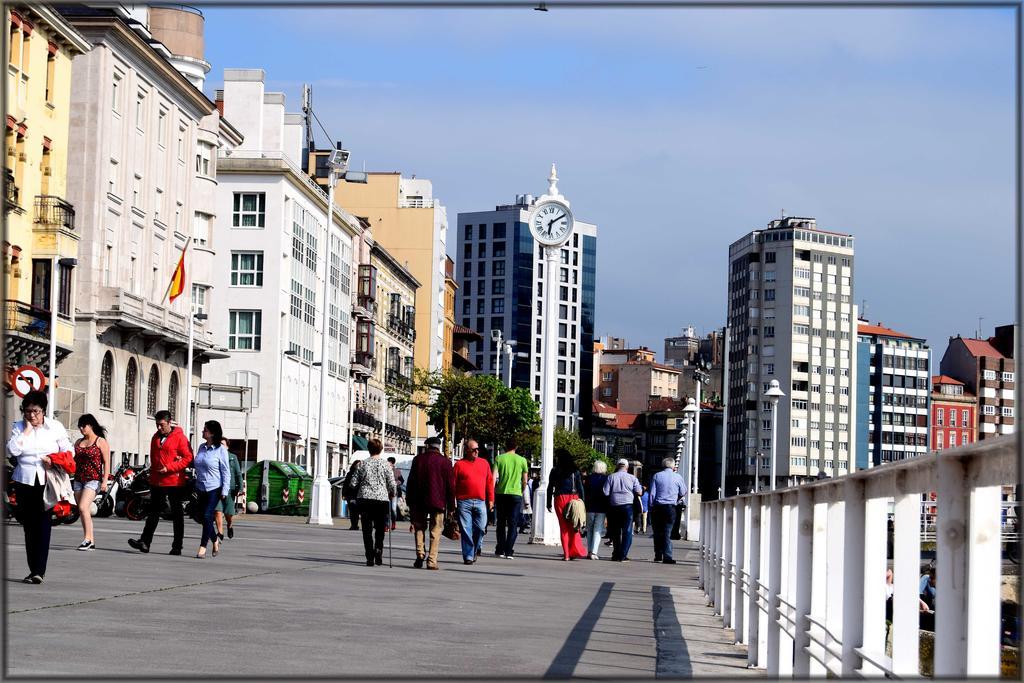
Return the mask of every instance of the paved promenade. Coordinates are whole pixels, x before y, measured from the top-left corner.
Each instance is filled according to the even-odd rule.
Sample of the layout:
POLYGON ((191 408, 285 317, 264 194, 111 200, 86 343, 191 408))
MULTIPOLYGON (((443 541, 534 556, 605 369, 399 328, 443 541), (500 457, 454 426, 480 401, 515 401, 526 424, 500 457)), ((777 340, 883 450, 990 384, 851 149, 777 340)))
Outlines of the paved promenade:
MULTIPOLYGON (((27 573, 20 526, 7 524, 6 595, 7 640, 5 671, 8 675, 138 676, 143 675, 378 676, 677 677, 758 675, 745 669, 746 655, 711 612, 698 588, 695 544, 677 546, 678 566, 654 565, 651 540, 637 538, 628 564, 585 560, 563 563, 558 548, 518 544, 515 561, 486 556, 470 567, 462 564, 457 543, 443 539, 440 572, 412 569, 413 542, 405 524, 394 534, 393 567, 369 568, 364 565, 360 532, 348 531, 348 520, 336 520, 335 528, 311 528, 295 518, 239 516, 234 540, 226 540, 220 557, 195 560, 200 526, 186 521, 185 556, 169 557, 170 522, 162 521, 150 555, 131 550, 126 540, 140 532, 143 524, 116 518, 97 520, 97 551, 77 552, 81 526, 55 528, 46 581, 41 587, 19 583, 27 573)), ((485 539, 485 550, 493 553, 493 529, 485 539)))

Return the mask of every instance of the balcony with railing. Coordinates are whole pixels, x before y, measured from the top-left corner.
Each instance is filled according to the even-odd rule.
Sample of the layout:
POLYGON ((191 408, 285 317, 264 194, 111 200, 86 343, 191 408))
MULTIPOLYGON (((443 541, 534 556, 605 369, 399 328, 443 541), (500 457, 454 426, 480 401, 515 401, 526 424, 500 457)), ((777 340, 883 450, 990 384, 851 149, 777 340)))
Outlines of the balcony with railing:
POLYGON ((371 352, 357 352, 352 356, 351 369, 352 374, 357 377, 367 378, 373 375, 376 370, 376 360, 371 352))
POLYGON ((353 423, 368 428, 366 431, 379 431, 383 423, 371 413, 363 408, 355 408, 353 411, 353 423))
POLYGON ((410 342, 415 342, 415 330, 414 326, 407 323, 405 319, 401 316, 390 313, 387 322, 387 327, 390 332, 395 335, 410 342))
POLYGON ((45 229, 58 229, 74 233, 75 225, 75 211, 72 204, 59 197, 51 195, 38 195, 35 199, 35 214, 34 223, 45 229))
POLYGON ((19 201, 20 199, 20 190, 16 184, 14 175, 11 169, 5 168, 4 178, 5 192, 5 212, 22 212, 19 201))
POLYGON ((408 391, 412 385, 412 380, 396 368, 387 368, 385 375, 385 381, 387 385, 403 390, 408 391))
MULTIPOLYGON (((48 372, 49 360, 49 345, 51 316, 50 311, 33 307, 26 303, 15 300, 6 300, 4 310, 5 350, 5 362, 15 367, 23 365, 34 365, 48 372)), ((70 342, 64 340, 73 339, 73 327, 71 322, 58 316, 57 355, 58 363, 71 352, 70 342)))
POLYGON ((998 676, 1015 667, 1019 643, 1004 632, 1002 590, 1005 583, 1016 579, 1016 567, 1002 560, 1020 561, 1014 516, 1004 512, 1003 489, 1017 482, 1016 439, 1009 436, 787 489, 730 497, 700 506, 700 584, 727 628, 735 629, 736 641, 748 647, 748 665, 767 669, 768 677, 937 677, 998 676), (934 612, 922 619, 919 581, 922 558, 933 553, 936 573, 934 612), (927 496, 928 517, 922 516, 922 496, 927 496), (893 572, 892 584, 887 585, 887 569, 893 572))

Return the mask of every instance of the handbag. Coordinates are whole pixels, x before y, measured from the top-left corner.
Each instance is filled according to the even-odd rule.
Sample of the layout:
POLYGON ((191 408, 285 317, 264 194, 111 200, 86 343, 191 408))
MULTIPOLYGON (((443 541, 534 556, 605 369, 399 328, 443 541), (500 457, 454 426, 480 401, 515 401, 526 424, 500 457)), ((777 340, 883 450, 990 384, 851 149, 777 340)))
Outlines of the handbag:
POLYGON ((446 515, 443 527, 442 534, 445 538, 456 541, 461 539, 461 536, 457 519, 454 514, 446 515))

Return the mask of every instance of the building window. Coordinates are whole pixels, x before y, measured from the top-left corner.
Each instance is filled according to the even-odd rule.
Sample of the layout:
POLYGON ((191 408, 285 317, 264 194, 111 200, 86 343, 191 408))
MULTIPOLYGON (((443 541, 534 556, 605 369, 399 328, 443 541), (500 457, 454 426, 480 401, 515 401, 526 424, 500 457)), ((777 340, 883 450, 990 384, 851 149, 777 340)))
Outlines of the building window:
POLYGON ((498 298, 492 300, 491 304, 491 313, 504 313, 504 299, 498 298))
POLYGON ((153 364, 150 372, 147 393, 147 414, 152 417, 157 411, 157 400, 159 385, 159 372, 156 364, 153 364))
POLYGON ((144 91, 139 91, 136 101, 136 113, 135 122, 136 128, 140 131, 144 131, 145 127, 145 105, 146 95, 144 91))
POLYGON ((969 438, 966 432, 961 435, 961 446, 967 446, 969 442, 969 438))
POLYGON ((995 406, 991 405, 983 405, 983 415, 995 415, 996 413, 995 406))
POLYGON ((172 372, 169 383, 168 392, 168 399, 167 410, 170 412, 172 420, 176 421, 178 416, 177 410, 179 390, 179 382, 177 372, 172 372))
POLYGON ((965 428, 969 426, 969 412, 967 408, 962 411, 962 427, 965 428))
POLYGON ((45 100, 49 103, 53 104, 53 97, 55 73, 56 53, 56 46, 48 52, 46 67, 45 100))
POLYGON ((500 258, 505 257, 506 251, 505 242, 496 242, 493 246, 493 257, 500 258))
POLYGON ((996 372, 993 370, 983 370, 983 380, 996 380, 996 372))
POLYGON ((498 276, 505 276, 505 261, 497 261, 492 264, 493 271, 491 275, 498 276))
POLYGON ((124 406, 124 411, 129 414, 135 414, 136 408, 137 363, 134 358, 130 358, 126 370, 125 383, 124 406))
POLYGON ((256 227, 261 228, 265 227, 265 220, 266 200, 265 193, 235 193, 233 208, 233 227, 256 227))
POLYGON ((201 212, 194 213, 193 228, 193 243, 198 246, 206 246, 210 244, 211 240, 214 216, 201 212))
POLYGON ((1002 372, 1002 382, 1014 382, 1014 372, 1002 372))
POLYGON ((213 168, 215 157, 214 149, 212 145, 206 142, 199 141, 196 156, 196 173, 207 177, 211 177, 215 175, 213 168))
POLYGON ((764 253, 765 259, 765 263, 776 263, 776 252, 772 251, 768 251, 764 253))
POLYGON ((261 311, 247 310, 231 310, 229 320, 229 350, 261 350, 261 311))
POLYGON ((936 413, 937 421, 937 426, 944 426, 944 421, 945 411, 941 407, 938 408, 936 413))
POLYGON ((193 314, 200 314, 205 313, 206 293, 209 288, 205 286, 197 284, 192 284, 192 310, 193 314))
POLYGON ((505 280, 493 280, 492 283, 492 294, 499 295, 504 295, 505 291, 505 280))
POLYGON ((113 361, 112 353, 108 350, 104 355, 101 367, 99 399, 101 408, 111 409, 112 404, 113 361))
POLYGON ((231 286, 242 287, 261 287, 263 283, 263 272, 264 258, 262 250, 251 252, 231 252, 231 286))
POLYGON ((1001 415, 1004 417, 1014 417, 1014 407, 1001 407, 1001 415))
POLYGON ((115 114, 119 114, 121 109, 121 96, 122 88, 121 90, 122 76, 118 73, 115 72, 112 85, 112 110, 115 114))
POLYGON ((766 289, 764 292, 764 301, 774 301, 776 292, 774 289, 766 289))
POLYGON ((58 263, 58 271, 57 314, 67 317, 70 317, 71 302, 72 266, 58 263))

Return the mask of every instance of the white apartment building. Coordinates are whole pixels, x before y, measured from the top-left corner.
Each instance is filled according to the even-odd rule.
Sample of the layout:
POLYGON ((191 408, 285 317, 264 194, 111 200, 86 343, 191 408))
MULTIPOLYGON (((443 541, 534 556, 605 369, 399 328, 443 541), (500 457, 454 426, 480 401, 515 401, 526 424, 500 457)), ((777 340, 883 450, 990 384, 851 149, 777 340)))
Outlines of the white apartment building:
POLYGON ((227 348, 231 357, 213 362, 204 374, 204 383, 252 387, 253 406, 247 425, 244 414, 224 411, 203 411, 203 419, 219 418, 229 439, 247 441, 246 457, 253 460, 277 459, 309 466, 306 443, 314 454, 318 449, 321 344, 324 327, 330 330, 324 430, 330 475, 337 473, 348 446, 349 375, 353 265, 353 238, 363 230, 358 221, 335 205, 332 219, 327 227, 328 194, 299 168, 304 134, 302 115, 286 113, 284 94, 265 92, 263 69, 226 69, 218 104, 244 135, 244 144, 217 157, 218 218, 214 231, 218 262, 211 287, 223 303, 209 310, 217 343, 227 348), (329 302, 322 301, 327 263, 329 256, 329 302))
POLYGON ((839 476, 854 470, 856 433, 857 310, 853 303, 853 236, 818 229, 814 218, 788 217, 771 221, 766 229, 753 231, 729 246, 729 386, 727 392, 727 488, 752 488, 757 453, 762 453, 760 477, 768 480, 772 427, 772 406, 764 396, 774 378, 785 394, 777 405, 777 474, 780 486, 820 475, 839 476))
MULTIPOLYGON (((529 388, 537 401, 541 397, 543 287, 547 286, 543 248, 535 242, 529 230, 529 215, 535 200, 532 195, 517 195, 515 204, 498 206, 492 211, 459 213, 458 224, 456 317, 462 325, 481 334, 484 340, 471 346, 471 358, 482 373, 494 374, 497 364, 495 343, 491 339, 491 330, 501 330, 503 339, 516 342, 515 352, 529 355, 515 358, 511 369, 506 355, 501 360, 504 378, 511 372, 511 386, 529 388)), ((573 235, 560 251, 557 275, 558 298, 556 392, 556 422, 569 429, 589 430, 594 380, 594 331, 597 225, 575 218, 573 235)))
MULTIPOLYGON (((193 375, 186 378, 189 299, 187 293, 170 305, 164 298, 179 256, 190 240, 197 239, 186 268, 188 280, 209 281, 216 252, 205 231, 217 218, 215 165, 203 162, 220 149, 228 149, 241 142, 241 135, 219 115, 215 106, 199 89, 203 80, 192 73, 187 77, 175 67, 183 59, 160 42, 163 33, 147 28, 148 13, 141 7, 130 14, 121 7, 62 6, 61 11, 94 48, 73 62, 67 198, 75 205, 81 231, 75 302, 75 351, 60 368, 59 403, 66 423, 73 428, 80 413, 91 412, 106 427, 116 463, 123 454, 136 463, 145 462, 154 426, 151 417, 157 410, 168 409, 177 421, 184 423, 192 391, 206 362, 223 354, 208 322, 196 323, 193 375)), ((180 10, 190 15, 201 46, 202 19, 194 10, 180 10)), ((214 304, 212 291, 206 305, 214 304)))

